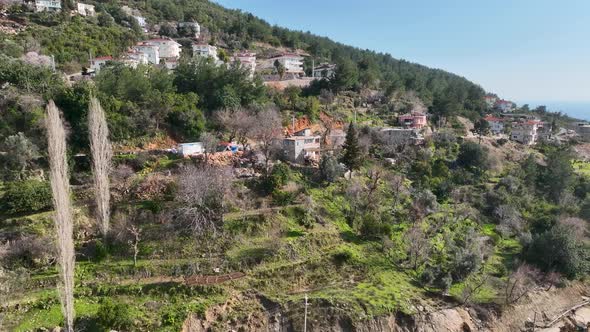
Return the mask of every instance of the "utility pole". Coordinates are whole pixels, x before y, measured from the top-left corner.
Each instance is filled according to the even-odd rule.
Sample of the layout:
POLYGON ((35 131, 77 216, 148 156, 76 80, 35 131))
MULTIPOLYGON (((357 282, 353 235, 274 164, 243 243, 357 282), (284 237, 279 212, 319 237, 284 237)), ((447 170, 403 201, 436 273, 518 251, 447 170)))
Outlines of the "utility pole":
POLYGON ((312 59, 312 78, 315 78, 315 59, 312 59))
POLYGON ((308 301, 308 297, 306 293, 305 296, 305 300, 304 317, 304 332, 307 332, 307 313, 308 301))

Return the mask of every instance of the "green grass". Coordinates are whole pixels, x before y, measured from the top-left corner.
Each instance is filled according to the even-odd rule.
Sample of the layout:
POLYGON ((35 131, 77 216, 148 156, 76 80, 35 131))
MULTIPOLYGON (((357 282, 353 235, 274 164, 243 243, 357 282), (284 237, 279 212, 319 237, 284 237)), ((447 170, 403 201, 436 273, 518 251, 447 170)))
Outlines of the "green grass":
POLYGON ((370 317, 388 314, 400 311, 407 314, 415 313, 411 302, 418 300, 424 295, 422 290, 412 284, 412 280, 406 273, 393 270, 386 270, 373 275, 367 280, 357 284, 345 285, 341 287, 325 289, 311 294, 312 298, 325 299, 332 303, 346 303, 356 316, 366 316, 370 317))
MULTIPOLYGON (((54 304, 45 309, 28 311, 20 320, 22 322, 14 328, 14 332, 23 331, 30 331, 38 329, 40 327, 51 328, 63 325, 63 317, 60 303, 54 304)), ((76 316, 80 317, 83 316, 95 316, 100 305, 95 301, 87 299, 77 299, 75 302, 75 308, 76 316)))
POLYGON ((583 161, 579 160, 575 160, 571 162, 575 172, 587 178, 590 178, 590 162, 583 161))

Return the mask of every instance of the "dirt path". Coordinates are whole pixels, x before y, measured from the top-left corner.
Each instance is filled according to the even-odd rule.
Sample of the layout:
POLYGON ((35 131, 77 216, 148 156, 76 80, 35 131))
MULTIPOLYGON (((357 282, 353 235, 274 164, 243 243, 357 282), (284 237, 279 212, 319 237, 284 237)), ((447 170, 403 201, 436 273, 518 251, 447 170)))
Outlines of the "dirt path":
MULTIPOLYGON (((563 288, 554 288, 548 291, 540 290, 530 294, 524 298, 518 303, 505 311, 503 315, 497 321, 492 324, 491 330, 495 332, 505 332, 520 331, 528 320, 531 324, 535 318, 535 312, 537 313, 536 318, 536 326, 544 326, 566 311, 579 304, 584 302, 585 298, 590 294, 590 285, 579 282, 574 282, 570 286, 563 288)), ((584 307, 577 310, 576 313, 582 315, 581 318, 586 317, 586 321, 590 321, 590 317, 586 316, 590 314, 590 309, 584 307)), ((556 325, 545 329, 537 329, 537 331, 559 331, 559 326, 564 323, 559 321, 556 325)))

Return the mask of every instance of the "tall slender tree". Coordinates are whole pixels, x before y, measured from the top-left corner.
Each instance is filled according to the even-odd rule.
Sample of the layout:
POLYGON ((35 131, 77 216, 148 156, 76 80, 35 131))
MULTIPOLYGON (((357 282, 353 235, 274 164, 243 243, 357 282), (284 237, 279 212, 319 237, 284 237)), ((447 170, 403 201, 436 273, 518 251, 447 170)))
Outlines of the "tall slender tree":
POLYGON ((75 256, 74 252, 72 207, 71 206, 68 168, 66 150, 66 135, 63 123, 58 110, 53 101, 50 101, 47 107, 46 125, 47 129, 48 147, 50 170, 50 177, 55 214, 54 218, 58 245, 58 268, 62 280, 58 287, 63 312, 65 319, 65 331, 70 332, 74 331, 73 323, 74 317, 74 301, 73 297, 75 256))
POLYGON ((343 154, 340 159, 340 160, 347 168, 350 172, 350 177, 352 177, 352 172, 357 169, 359 169, 362 164, 362 156, 361 149, 359 143, 358 134, 355 125, 351 122, 348 129, 344 145, 343 146, 343 154))
POLYGON ((104 238, 107 236, 109 230, 110 210, 110 200, 109 177, 111 166, 112 151, 109 139, 109 132, 105 114, 97 98, 93 97, 90 101, 88 119, 89 137, 92 156, 92 167, 95 193, 95 197, 97 208, 97 217, 99 229, 104 238))

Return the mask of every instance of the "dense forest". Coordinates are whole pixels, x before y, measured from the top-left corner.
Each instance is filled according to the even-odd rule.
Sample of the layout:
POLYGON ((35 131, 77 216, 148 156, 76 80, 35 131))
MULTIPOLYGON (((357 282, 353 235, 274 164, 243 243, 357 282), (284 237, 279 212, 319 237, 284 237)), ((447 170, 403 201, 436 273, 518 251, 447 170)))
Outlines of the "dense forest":
MULTIPOLYGON (((330 331, 449 331, 536 330, 526 320, 536 309, 547 317, 536 317, 544 325, 588 294, 590 195, 590 166, 587 147, 577 141, 541 141, 536 145, 523 145, 489 133, 483 88, 462 77, 372 51, 347 46, 313 34, 273 26, 250 14, 201 0, 152 0, 144 1, 88 1, 96 6, 96 17, 83 17, 67 13, 34 13, 20 5, 8 6, 4 17, 26 27, 16 33, 0 35, 0 330, 41 331, 59 326, 66 330, 117 331, 276 331, 291 330, 330 331), (90 79, 70 80, 67 75, 82 72, 92 56, 118 55, 137 42, 150 37, 122 7, 126 5, 142 14, 150 25, 160 25, 159 32, 190 46, 191 40, 171 27, 178 21, 199 21, 204 41, 219 47, 226 56, 241 50, 268 52, 284 49, 309 54, 304 65, 309 75, 312 60, 337 64, 334 78, 315 80, 307 87, 267 88, 262 78, 237 65, 218 65, 206 59, 192 57, 186 46, 175 71, 162 66, 110 63, 90 79), (301 123, 313 130, 312 138, 322 142, 321 157, 314 162, 294 162, 287 157, 283 144, 286 128, 301 123), (416 109, 428 112, 427 126, 409 140, 389 136, 382 128, 400 125, 396 116, 416 109), (187 159, 176 153, 177 142, 201 141, 203 153, 187 159), (341 144, 328 141, 340 130, 341 144), (63 259, 65 248, 74 253, 70 261, 63 259), (235 142, 240 151, 221 151, 235 142)), ((523 106, 518 111, 552 120, 556 131, 571 118, 523 106)), ((74 1, 62 1, 63 9, 74 8, 74 1)))

